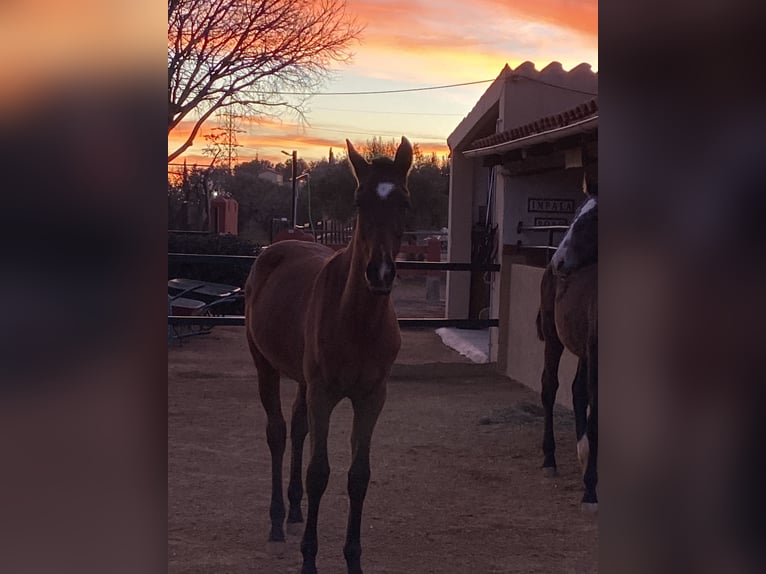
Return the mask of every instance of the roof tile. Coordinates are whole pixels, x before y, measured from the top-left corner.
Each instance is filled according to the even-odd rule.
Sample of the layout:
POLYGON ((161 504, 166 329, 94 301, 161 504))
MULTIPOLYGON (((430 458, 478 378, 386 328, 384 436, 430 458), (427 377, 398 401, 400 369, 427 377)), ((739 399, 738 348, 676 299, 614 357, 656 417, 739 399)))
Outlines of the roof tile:
POLYGON ((598 113, 598 99, 592 99, 568 110, 547 116, 511 129, 475 140, 466 149, 477 149, 511 141, 537 133, 565 126, 585 119, 598 113))

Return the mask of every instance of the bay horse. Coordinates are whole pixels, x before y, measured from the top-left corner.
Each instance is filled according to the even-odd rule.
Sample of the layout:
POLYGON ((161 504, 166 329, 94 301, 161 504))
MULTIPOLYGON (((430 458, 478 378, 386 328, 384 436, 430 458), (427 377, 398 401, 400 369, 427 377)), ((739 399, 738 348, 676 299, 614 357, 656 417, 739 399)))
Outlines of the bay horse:
POLYGON ((572 388, 578 458, 583 474, 584 492, 580 507, 587 511, 597 511, 598 394, 597 237, 597 195, 590 195, 579 208, 571 226, 544 272, 541 284, 541 302, 537 317, 538 337, 545 343, 543 372, 541 382, 541 398, 544 410, 543 468, 548 476, 555 476, 557 472, 553 426, 553 409, 559 384, 558 371, 564 347, 578 357, 578 365, 572 388))
POLYGON ((327 445, 330 416, 335 406, 344 398, 350 399, 354 411, 351 440, 352 460, 348 473, 349 514, 344 552, 349 574, 362 574, 360 533, 363 504, 370 479, 370 445, 374 428, 386 398, 386 381, 401 344, 400 330, 390 295, 396 274, 395 258, 400 249, 406 209, 411 206, 407 182, 414 151, 409 141, 403 137, 393 159, 380 156, 369 162, 346 140, 349 160, 358 184, 355 194, 357 213, 354 233, 349 245, 337 252, 317 243, 287 240, 269 246, 259 256, 250 273, 245 287, 247 340, 257 371, 260 398, 267 415, 267 440, 272 460, 272 481, 269 541, 285 541, 283 526, 285 511, 282 490, 282 463, 286 440, 286 424, 281 411, 280 373, 298 382, 299 386, 292 408, 291 431, 292 455, 288 492, 289 506, 288 523, 302 522, 301 502, 303 494, 301 471, 304 438, 310 433, 310 459, 306 474, 308 512, 301 548, 303 559, 302 574, 316 574, 318 510, 330 473, 327 445))

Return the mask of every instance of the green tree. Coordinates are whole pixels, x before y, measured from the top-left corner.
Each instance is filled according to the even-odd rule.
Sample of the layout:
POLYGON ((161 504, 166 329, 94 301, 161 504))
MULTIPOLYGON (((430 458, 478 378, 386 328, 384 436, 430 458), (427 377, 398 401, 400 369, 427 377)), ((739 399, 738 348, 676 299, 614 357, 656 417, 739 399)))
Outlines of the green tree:
POLYGON ((345 222, 351 219, 355 214, 354 199, 354 192, 356 188, 356 182, 349 163, 345 159, 332 163, 324 159, 311 165, 309 183, 311 197, 312 215, 315 221, 321 219, 331 219, 341 222, 345 222))
POLYGON ((267 243, 270 238, 271 227, 273 218, 289 217, 292 203, 290 188, 286 186, 276 184, 258 176, 265 169, 273 169, 271 162, 260 160, 256 160, 240 164, 236 166, 232 174, 222 182, 226 192, 236 199, 239 205, 238 223, 240 234, 249 239, 262 243, 267 243))

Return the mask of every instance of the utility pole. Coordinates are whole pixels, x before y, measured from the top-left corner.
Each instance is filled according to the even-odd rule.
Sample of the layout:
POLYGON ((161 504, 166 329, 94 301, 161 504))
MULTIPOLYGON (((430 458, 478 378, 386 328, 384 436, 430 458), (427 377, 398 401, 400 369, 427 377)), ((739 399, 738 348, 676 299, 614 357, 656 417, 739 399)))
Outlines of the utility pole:
POLYGON ((293 149, 292 154, 292 223, 294 229, 297 222, 297 151, 293 149))
POLYGON ((231 173, 233 161, 237 158, 236 148, 242 147, 237 141, 236 133, 245 133, 245 130, 239 129, 237 121, 243 116, 238 115, 231 111, 226 111, 218 114, 219 120, 219 127, 213 128, 213 131, 219 131, 224 132, 225 139, 222 145, 226 154, 226 163, 229 171, 231 173))
POLYGON ((291 156, 292 160, 292 200, 291 223, 291 228, 294 229, 297 223, 297 151, 293 149, 292 154, 288 154, 286 151, 282 150, 283 155, 291 156))

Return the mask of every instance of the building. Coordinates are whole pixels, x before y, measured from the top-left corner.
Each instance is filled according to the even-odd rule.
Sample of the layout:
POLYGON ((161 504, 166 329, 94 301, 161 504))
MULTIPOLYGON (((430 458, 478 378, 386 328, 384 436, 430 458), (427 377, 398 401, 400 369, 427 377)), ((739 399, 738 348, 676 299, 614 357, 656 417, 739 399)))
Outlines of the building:
POLYGON ((272 169, 264 168, 258 173, 258 177, 265 180, 269 181, 278 185, 283 185, 283 178, 282 174, 272 169))
MULTIPOLYGON (((500 319, 500 327, 490 329, 489 356, 502 372, 533 387, 538 384, 542 367, 542 344, 536 338, 535 318, 539 301, 539 282, 546 260, 548 244, 557 245, 561 235, 553 231, 533 229, 540 226, 567 225, 584 197, 582 183, 585 172, 591 178, 597 177, 598 103, 598 76, 587 63, 566 71, 557 61, 538 71, 532 63, 526 62, 514 69, 506 65, 469 113, 448 138, 451 155, 449 226, 449 261, 469 261, 486 256, 478 244, 488 237, 487 229, 493 229, 490 239, 494 244, 493 262, 501 262, 502 271, 493 275, 488 285, 479 274, 448 272, 446 313, 449 318, 477 317, 483 314, 500 319)), ((577 364, 569 356, 565 370, 577 364)), ((570 399, 565 391, 562 403, 570 399)))

